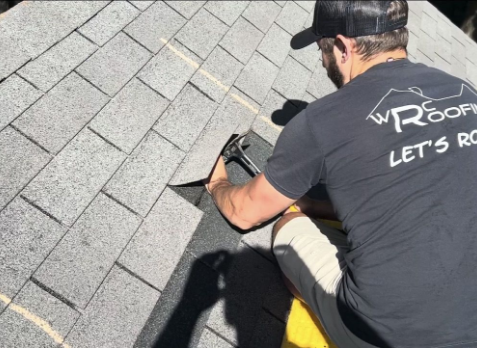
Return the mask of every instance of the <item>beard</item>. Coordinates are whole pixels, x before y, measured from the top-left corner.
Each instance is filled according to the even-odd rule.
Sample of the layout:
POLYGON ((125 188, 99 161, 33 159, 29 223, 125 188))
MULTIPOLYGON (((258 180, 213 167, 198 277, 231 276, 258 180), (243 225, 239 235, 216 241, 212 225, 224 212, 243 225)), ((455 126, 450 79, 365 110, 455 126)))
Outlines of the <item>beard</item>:
POLYGON ((327 54, 328 65, 326 68, 328 77, 338 89, 341 88, 344 84, 344 77, 343 75, 340 71, 337 64, 335 56, 334 56, 332 52, 331 54, 327 54))

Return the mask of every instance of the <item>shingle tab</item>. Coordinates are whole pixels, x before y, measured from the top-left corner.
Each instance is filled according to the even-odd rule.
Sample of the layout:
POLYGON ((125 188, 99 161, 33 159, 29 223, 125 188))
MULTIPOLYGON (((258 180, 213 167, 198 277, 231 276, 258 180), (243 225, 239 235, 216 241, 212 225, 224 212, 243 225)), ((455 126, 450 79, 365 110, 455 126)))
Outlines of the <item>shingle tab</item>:
POLYGON ((33 277, 81 308, 85 308, 90 300, 141 223, 140 218, 104 195, 100 193, 80 218, 43 263, 33 277))
POLYGON ((273 23, 281 11, 281 7, 277 4, 271 1, 251 1, 247 8, 242 15, 245 18, 264 33, 267 33, 273 23))
POLYGON ((18 74, 42 90, 46 92, 86 59, 98 48, 95 45, 74 31, 66 38, 36 59, 28 64, 18 71, 18 74))
POLYGON ((259 52, 279 67, 282 67, 283 63, 284 63, 290 49, 290 41, 292 36, 283 29, 274 23, 261 42, 257 50, 259 52))
POLYGON ((119 32, 123 28, 135 18, 139 15, 140 11, 126 1, 113 1, 88 22, 77 30, 83 35, 100 46, 102 46, 119 32))
POLYGON ((313 44, 299 50, 290 50, 290 55, 307 68, 311 71, 314 71, 316 65, 320 59, 321 53, 318 48, 317 44, 313 44))
POLYGON ((146 10, 149 7, 156 1, 154 0, 129 0, 129 2, 135 6, 137 8, 142 11, 146 10))
POLYGON ((3 209, 8 202, 47 164, 51 157, 40 148, 11 128, 7 126, 0 134, 0 163, 3 163, 0 167, 0 210, 3 209))
POLYGON ((262 39, 264 35, 256 28, 246 20, 240 17, 234 24, 224 37, 220 43, 221 46, 237 59, 244 64, 247 63, 262 39))
POLYGON ((174 35, 186 22, 184 18, 161 1, 151 6, 136 19, 126 27, 125 32, 154 53, 156 53, 165 45, 164 40, 167 41, 171 39, 174 35))
POLYGON ((243 68, 243 65, 232 56, 221 48, 217 46, 204 63, 199 71, 192 77, 191 82, 214 100, 220 103, 223 99, 243 68), (213 78, 211 78, 209 74, 211 74, 213 78))
MULTIPOLYGON (((13 303, 47 322, 52 331, 56 332, 60 337, 57 338, 64 338, 75 323, 80 314, 36 285, 29 281, 15 299, 13 303)), ((29 318, 14 311, 7 309, 0 317, 0 337, 2 337, 2 347, 7 348, 30 347, 33 345, 37 347, 57 347, 58 345, 51 337, 47 335, 39 325, 33 324, 29 318)))
POLYGON ((309 13, 292 1, 288 1, 283 8, 279 16, 275 22, 292 35, 294 35, 302 30, 303 27, 308 16, 309 13))
POLYGON ((68 336, 65 342, 72 347, 80 348, 103 347, 101 348, 132 347, 137 337, 145 323, 150 313, 160 296, 158 292, 125 271, 115 266, 91 301, 86 310, 68 336))
POLYGON ((169 104, 167 100, 145 85, 137 79, 133 79, 116 96, 93 120, 90 124, 90 127, 102 136, 125 152, 131 153, 162 114, 169 104))
POLYGON ((138 75, 139 79, 170 100, 174 100, 179 93, 183 88, 199 67, 202 62, 197 56, 176 41, 171 42, 154 57, 138 75))
POLYGON ((58 153, 94 116, 108 101, 108 97, 75 73, 73 72, 57 85, 47 94, 12 123, 24 133, 29 136, 49 151, 53 153, 58 153))
POLYGON ((312 73, 294 59, 292 57, 288 57, 275 82, 273 88, 289 100, 294 100, 301 101, 305 93, 311 77, 312 73))
POLYGON ((107 185, 105 191, 130 208, 141 215, 146 216, 151 208, 157 200, 180 163, 184 159, 185 154, 173 145, 154 132, 150 132, 142 143, 122 166, 107 185))
POLYGON ((147 50, 135 42, 124 33, 120 33, 111 40, 103 47, 97 51, 77 69, 80 74, 107 94, 111 96, 115 95, 146 63, 150 59, 151 55, 147 50))
POLYGON ((48 166, 25 188, 24 195, 30 200, 66 224, 71 225, 85 209, 124 160, 125 155, 88 130, 85 129, 66 146, 64 150, 50 162, 48 166))
POLYGON ((455 38, 452 41, 452 56, 456 58, 460 63, 465 64, 466 56, 466 49, 465 45, 455 38))
POLYGON ((0 85, 0 105, 2 106, 0 109, 0 131, 37 100, 41 97, 42 93, 27 82, 14 74, 5 80, 0 85))
POLYGON ((230 344, 224 340, 220 337, 206 328, 203 332, 198 345, 198 348, 235 348, 230 344))
POLYGON ((202 8, 192 19, 188 21, 186 25, 182 28, 176 36, 176 39, 193 51, 202 59, 206 59, 210 53, 222 38, 229 28, 218 19, 202 8))
POLYGON ((316 2, 311 0, 303 0, 299 1, 293 1, 308 12, 313 12, 313 11, 315 7, 316 2))
POLYGON ((2 241, 0 244, 0 283, 2 287, 2 293, 12 299, 21 288, 66 232, 66 229, 20 198, 15 198, 5 209, 0 212, 0 237, 2 241))
POLYGON ((215 114, 206 126, 180 166, 170 183, 173 185, 185 184, 207 178, 220 153, 222 148, 234 132, 240 121, 236 113, 230 112, 231 108, 236 109, 236 106, 229 102, 226 108, 220 108, 215 114))
POLYGON ((164 289, 179 260, 202 217, 203 213, 171 190, 166 188, 151 211, 138 232, 130 242, 119 260, 121 264, 160 290, 164 289))
POLYGON ((183 89, 181 93, 174 101, 158 121, 154 127, 155 130, 184 151, 187 152, 193 144, 215 111, 217 104, 195 88, 189 84, 183 89))
POLYGON ((310 82, 307 88, 307 92, 308 92, 316 98, 318 99, 333 92, 337 90, 336 86, 330 80, 327 75, 326 69, 322 65, 321 60, 317 65, 315 71, 310 80, 310 82))
POLYGON ((56 2, 44 1, 34 1, 20 6, 16 6, 10 10, 0 23, 0 37, 6 36, 11 38, 18 46, 32 58, 38 56, 54 44, 58 42, 104 7, 109 2, 103 1, 86 2, 82 1, 56 2))
POLYGON ((419 43, 418 50, 425 54, 431 61, 434 61, 435 53, 435 46, 436 44, 434 40, 424 32, 422 30, 419 36, 419 43))
POLYGON ((211 13, 228 25, 232 26, 233 24, 242 13, 245 9, 249 3, 249 1, 208 1, 204 7, 211 13))
POLYGON ((259 112, 259 114, 254 123, 252 128, 256 133, 272 145, 276 145, 275 144, 281 131, 282 127, 274 124, 272 120, 272 116, 275 111, 281 110, 287 101, 284 97, 280 95, 274 90, 270 90, 268 96, 259 112))
POLYGON ((423 12, 421 19, 421 30, 425 32, 432 40, 436 40, 437 36, 437 21, 433 18, 427 13, 423 12))
POLYGON ((272 63, 258 53, 255 53, 240 75, 235 84, 236 87, 251 97, 260 104, 262 104, 280 70, 272 63))
POLYGON ((169 6, 173 8, 183 16, 188 19, 192 18, 203 5, 207 1, 165 1, 169 6))

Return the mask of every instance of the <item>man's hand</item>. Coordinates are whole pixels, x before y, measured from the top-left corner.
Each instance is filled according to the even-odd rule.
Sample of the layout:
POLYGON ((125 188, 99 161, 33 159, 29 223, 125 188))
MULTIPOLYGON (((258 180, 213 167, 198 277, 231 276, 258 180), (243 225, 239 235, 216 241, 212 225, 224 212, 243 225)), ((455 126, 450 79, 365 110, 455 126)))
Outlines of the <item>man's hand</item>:
POLYGON ((226 169, 225 163, 222 156, 220 155, 216 163, 209 176, 204 182, 205 186, 210 194, 213 190, 214 186, 218 183, 223 182, 228 182, 228 175, 226 169))

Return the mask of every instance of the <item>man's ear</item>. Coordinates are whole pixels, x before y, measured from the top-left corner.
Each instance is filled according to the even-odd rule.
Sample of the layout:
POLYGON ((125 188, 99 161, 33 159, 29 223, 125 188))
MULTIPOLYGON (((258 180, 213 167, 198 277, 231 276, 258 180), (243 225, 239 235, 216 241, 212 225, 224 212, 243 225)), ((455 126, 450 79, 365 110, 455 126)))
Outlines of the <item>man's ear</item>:
POLYGON ((352 39, 349 38, 342 35, 338 35, 335 40, 335 44, 340 51, 341 55, 341 63, 343 64, 347 62, 351 57, 351 55, 353 48, 353 44, 352 39))

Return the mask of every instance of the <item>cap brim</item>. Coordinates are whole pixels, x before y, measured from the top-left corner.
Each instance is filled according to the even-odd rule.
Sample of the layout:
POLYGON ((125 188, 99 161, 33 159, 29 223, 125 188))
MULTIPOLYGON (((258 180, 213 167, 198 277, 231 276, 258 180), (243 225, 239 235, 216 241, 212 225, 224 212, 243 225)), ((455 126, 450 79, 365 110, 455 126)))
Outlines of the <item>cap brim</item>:
POLYGON ((320 40, 321 36, 314 33, 311 27, 310 27, 297 34, 291 39, 290 44, 291 48, 295 50, 301 49, 320 40))

